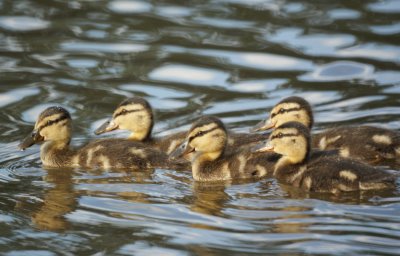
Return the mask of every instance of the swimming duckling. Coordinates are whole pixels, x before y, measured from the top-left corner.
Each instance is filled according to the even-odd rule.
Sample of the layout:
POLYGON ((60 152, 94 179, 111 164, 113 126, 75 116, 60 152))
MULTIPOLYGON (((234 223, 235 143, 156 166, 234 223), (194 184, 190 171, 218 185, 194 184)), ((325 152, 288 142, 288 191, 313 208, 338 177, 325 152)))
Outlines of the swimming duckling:
MULTIPOLYGON (((181 132, 175 133, 163 138, 151 136, 154 120, 153 112, 151 106, 144 98, 138 97, 133 97, 123 100, 114 112, 112 119, 107 121, 96 130, 95 133, 97 135, 118 129, 125 130, 129 130, 131 133, 128 139, 141 142, 158 149, 169 154, 180 145, 182 144, 186 137, 186 132, 181 132)), ((230 133, 228 145, 233 147, 237 147, 260 141, 266 137, 261 134, 235 133, 230 133)))
POLYGON ((176 169, 189 167, 179 161, 171 161, 166 154, 157 150, 143 146, 143 144, 123 139, 115 140, 106 139, 94 141, 78 149, 73 149, 69 146, 71 138, 71 117, 68 111, 61 107, 49 107, 40 114, 35 124, 32 134, 22 141, 19 147, 23 150, 33 145, 33 144, 42 142, 40 156, 43 165, 50 167, 87 167, 143 169, 144 168, 163 168, 167 169, 172 168, 176 169))
POLYGON ((132 131, 128 139, 134 141, 138 141, 167 153, 171 152, 184 141, 187 132, 179 132, 163 138, 158 138, 151 135, 154 124, 154 118, 151 106, 146 100, 140 97, 134 97, 123 100, 114 112, 112 119, 107 121, 98 128, 96 129, 95 134, 97 135, 119 129, 132 131))
MULTIPOLYGON (((338 149, 341 156, 353 158, 372 164, 378 164, 385 160, 396 159, 400 159, 400 133, 383 128, 368 126, 341 126, 324 131, 312 136, 312 147, 323 150, 330 149, 338 149)), ((253 130, 265 130, 279 126, 285 122, 294 121, 300 122, 311 129, 313 122, 313 113, 310 105, 304 98, 293 96, 284 99, 272 108, 269 119, 258 124, 253 130)))
POLYGON ((187 135, 185 142, 171 154, 171 158, 181 157, 186 154, 194 154, 191 160, 192 166, 192 172, 194 180, 199 181, 220 181, 236 179, 257 178, 265 176, 271 171, 279 156, 275 154, 267 153, 254 154, 248 149, 226 150, 228 135, 225 126, 218 118, 211 116, 202 117, 192 125, 187 135))
POLYGON ((299 122, 287 122, 276 128, 271 134, 268 142, 266 146, 258 151, 262 152, 271 151, 282 155, 274 168, 274 176, 279 180, 285 183, 311 191, 336 193, 342 191, 351 191, 395 188, 395 176, 375 167, 370 166, 352 159, 338 156, 318 156, 316 157, 311 154, 311 140, 308 128, 299 122))

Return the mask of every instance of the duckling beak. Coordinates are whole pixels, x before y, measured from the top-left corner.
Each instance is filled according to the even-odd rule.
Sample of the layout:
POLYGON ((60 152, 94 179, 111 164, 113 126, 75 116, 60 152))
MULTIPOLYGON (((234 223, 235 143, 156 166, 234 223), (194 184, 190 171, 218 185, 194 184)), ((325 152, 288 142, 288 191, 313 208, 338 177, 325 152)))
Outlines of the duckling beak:
POLYGON ((270 152, 274 150, 274 147, 270 144, 269 140, 266 145, 263 147, 259 148, 254 152, 270 152))
POLYGON ((263 131, 271 129, 275 127, 275 123, 274 123, 269 119, 267 120, 263 120, 260 122, 255 126, 251 129, 251 132, 263 131))
POLYGON ((44 140, 44 137, 40 135, 38 131, 36 130, 34 130, 31 134, 26 137, 18 146, 22 151, 31 146, 44 140))
POLYGON ((193 148, 190 146, 189 146, 187 141, 186 141, 183 143, 177 148, 172 152, 169 154, 169 158, 172 159, 176 159, 181 158, 186 155, 195 151, 195 148, 193 148))
POLYGON ((119 128, 117 124, 112 120, 114 119, 109 119, 111 120, 108 120, 104 123, 98 128, 96 129, 94 133, 97 135, 98 135, 115 130, 119 128))

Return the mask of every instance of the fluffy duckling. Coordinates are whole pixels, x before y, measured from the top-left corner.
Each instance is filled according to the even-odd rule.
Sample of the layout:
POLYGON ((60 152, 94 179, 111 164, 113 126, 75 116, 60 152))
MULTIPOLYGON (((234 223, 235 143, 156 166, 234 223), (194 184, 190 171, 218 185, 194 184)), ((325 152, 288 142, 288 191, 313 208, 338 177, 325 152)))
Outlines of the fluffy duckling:
MULTIPOLYGON (((377 164, 387 160, 400 158, 400 133, 383 128, 368 126, 341 126, 324 131, 312 136, 312 147, 322 150, 333 149, 338 149, 341 156, 346 157, 354 158, 370 164, 377 164)), ((304 98, 293 96, 284 99, 272 108, 269 119, 258 124, 253 130, 265 130, 279 126, 285 122, 294 121, 300 122, 311 129, 313 122, 313 113, 310 105, 304 98)))
MULTIPOLYGON (((131 133, 128 139, 141 142, 158 149, 169 154, 180 145, 182 144, 186 137, 186 132, 180 132, 164 137, 155 137, 151 135, 154 123, 154 118, 151 105, 143 98, 139 97, 132 97, 121 102, 114 112, 111 120, 107 121, 98 128, 94 133, 97 135, 118 129, 125 130, 129 130, 131 133)), ((264 139, 263 134, 231 133, 228 140, 228 146, 237 147, 257 142, 264 139)))
POLYGON ((71 138, 71 117, 68 111, 61 107, 49 107, 40 114, 35 124, 33 132, 22 141, 19 147, 23 150, 33 145, 33 144, 42 142, 40 156, 43 165, 50 167, 59 167, 120 168, 140 169, 147 168, 163 168, 167 169, 172 168, 176 169, 185 168, 189 169, 187 165, 178 161, 171 161, 166 154, 157 150, 143 146, 143 144, 122 139, 118 140, 113 140, 107 139, 94 141, 78 149, 73 149, 69 146, 71 138))
POLYGON ((310 154, 311 150, 311 141, 308 127, 298 122, 288 122, 279 126, 271 133, 267 145, 263 148, 258 150, 261 152, 272 151, 282 156, 274 167, 274 176, 279 180, 283 182, 309 191, 337 193, 341 191, 351 191, 395 188, 395 176, 375 167, 373 167, 351 159, 338 156, 314 156, 310 154))
POLYGON ((197 181, 220 181, 236 179, 257 178, 265 176, 272 171, 274 165, 279 157, 277 154, 265 153, 254 154, 248 149, 226 150, 228 135, 225 126, 218 118, 211 116, 204 116, 194 123, 187 134, 185 142, 170 155, 173 158, 181 157, 187 154, 193 154, 191 159, 193 179, 197 181))
POLYGON ((146 100, 140 97, 132 97, 121 102, 114 112, 112 118, 100 126, 94 133, 97 135, 119 129, 131 131, 131 133, 128 139, 134 141, 138 141, 167 153, 170 153, 184 141, 186 134, 185 132, 179 132, 160 139, 151 135, 154 124, 154 118, 151 106, 146 100))

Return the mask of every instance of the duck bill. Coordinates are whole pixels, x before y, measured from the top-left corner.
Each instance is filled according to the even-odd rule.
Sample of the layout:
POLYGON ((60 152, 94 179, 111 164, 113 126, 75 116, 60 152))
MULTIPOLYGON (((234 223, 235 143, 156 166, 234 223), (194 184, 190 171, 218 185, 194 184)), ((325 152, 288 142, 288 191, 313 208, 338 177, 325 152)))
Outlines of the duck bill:
POLYGON ((274 123, 269 119, 267 120, 263 120, 260 122, 250 130, 253 132, 262 131, 265 131, 271 129, 275 127, 275 123, 274 123))
POLYGON ((266 152, 270 152, 274 151, 274 148, 270 143, 269 141, 265 146, 257 149, 256 150, 255 152, 261 152, 259 153, 266 152))
POLYGON ((26 137, 18 146, 20 150, 25 150, 25 149, 30 147, 35 144, 42 142, 44 139, 35 129, 31 134, 26 137))
POLYGON ((186 155, 191 153, 195 151, 195 149, 188 145, 188 142, 186 141, 177 148, 172 152, 170 153, 169 158, 172 159, 176 159, 184 157, 186 155))
POLYGON ((112 131, 118 129, 118 125, 111 119, 109 120, 108 120, 95 130, 94 134, 98 135, 112 131))

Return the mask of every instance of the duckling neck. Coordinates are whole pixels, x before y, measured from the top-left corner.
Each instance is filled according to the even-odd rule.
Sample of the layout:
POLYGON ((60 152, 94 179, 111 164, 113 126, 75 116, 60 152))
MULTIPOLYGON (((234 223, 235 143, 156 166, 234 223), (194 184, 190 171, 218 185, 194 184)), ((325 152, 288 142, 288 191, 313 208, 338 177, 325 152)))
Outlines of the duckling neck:
POLYGON ((303 153, 305 154, 298 154, 294 156, 282 156, 278 161, 275 166, 274 170, 274 174, 275 176, 279 176, 283 174, 288 168, 299 165, 299 166, 305 164, 308 158, 308 153, 306 152, 303 153))
POLYGON ((136 141, 146 141, 151 139, 151 132, 147 131, 138 131, 131 133, 128 139, 136 141))
POLYGON ((221 157, 223 153, 223 151, 219 151, 215 152, 203 153, 200 152, 195 155, 193 160, 192 163, 192 174, 194 179, 197 180, 204 180, 203 176, 207 174, 204 173, 205 166, 206 166, 214 161, 215 161, 221 157))
POLYGON ((40 153, 40 157, 43 164, 43 165, 51 167, 61 167, 70 165, 71 159, 74 155, 75 151, 70 148, 69 145, 70 141, 66 141, 47 141, 42 144, 40 153))

